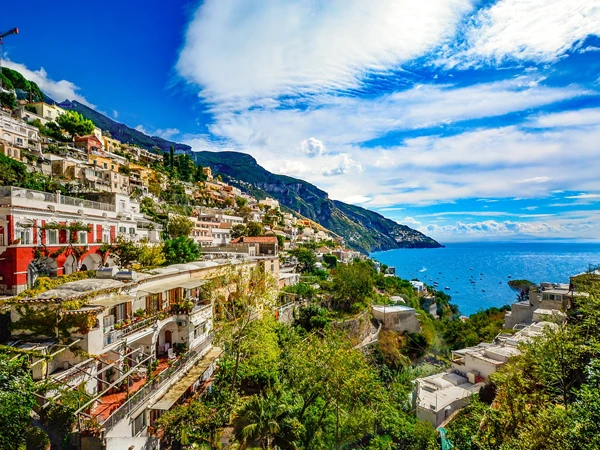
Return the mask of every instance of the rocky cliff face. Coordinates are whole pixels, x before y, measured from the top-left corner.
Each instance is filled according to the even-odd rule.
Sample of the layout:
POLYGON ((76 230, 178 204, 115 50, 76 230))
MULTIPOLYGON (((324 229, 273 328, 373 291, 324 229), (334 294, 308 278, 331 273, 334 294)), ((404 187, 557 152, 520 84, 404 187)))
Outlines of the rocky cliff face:
POLYGON ((433 248, 441 246, 437 241, 417 231, 388 219, 377 213, 366 209, 330 199, 326 192, 307 182, 291 177, 274 174, 259 166, 254 158, 246 154, 231 152, 196 152, 193 157, 198 164, 211 167, 214 173, 219 173, 229 182, 249 191, 260 199, 269 196, 275 198, 283 205, 318 223, 343 237, 350 247, 365 253, 398 248, 433 248))

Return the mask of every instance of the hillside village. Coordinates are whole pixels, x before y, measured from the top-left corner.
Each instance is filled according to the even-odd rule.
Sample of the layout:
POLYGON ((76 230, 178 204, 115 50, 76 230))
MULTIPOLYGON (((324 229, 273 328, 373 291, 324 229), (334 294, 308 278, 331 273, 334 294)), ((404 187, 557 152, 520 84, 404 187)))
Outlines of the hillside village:
MULTIPOLYGON (((592 349, 582 359, 590 362, 596 354, 595 295, 600 275, 597 269, 571 277, 570 285, 524 282, 516 285, 517 303, 463 317, 448 295, 418 280, 396 278, 394 269, 346 248, 344 240, 320 225, 286 209, 273 198, 256 198, 224 181, 208 167, 197 166, 187 154, 153 151, 120 142, 79 114, 43 101, 16 100, 15 90, 4 90, 0 118, 0 357, 0 373, 8 372, 20 387, 9 386, 11 413, 0 410, 0 449, 94 449, 269 448, 447 449, 451 441, 459 448, 493 448, 473 445, 501 432, 528 433, 530 428, 482 420, 484 414, 508 415, 510 390, 524 372, 515 367, 533 348, 558 337, 579 338, 584 327, 592 349)), ((519 408, 529 412, 530 390, 543 392, 541 404, 567 406, 578 401, 585 367, 565 358, 561 368, 570 367, 568 375, 531 367, 527 377, 551 380, 522 389, 519 408)), ((523 414, 523 423, 534 424, 537 416, 523 414)))

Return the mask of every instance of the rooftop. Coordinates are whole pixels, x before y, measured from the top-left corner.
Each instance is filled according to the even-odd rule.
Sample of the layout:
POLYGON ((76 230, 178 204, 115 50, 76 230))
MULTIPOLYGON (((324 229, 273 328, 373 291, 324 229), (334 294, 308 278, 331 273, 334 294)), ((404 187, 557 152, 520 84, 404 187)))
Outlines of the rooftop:
POLYGON ((397 305, 393 306, 374 306, 372 307, 375 311, 383 313, 391 313, 416 311, 415 309, 410 307, 400 305, 397 305))

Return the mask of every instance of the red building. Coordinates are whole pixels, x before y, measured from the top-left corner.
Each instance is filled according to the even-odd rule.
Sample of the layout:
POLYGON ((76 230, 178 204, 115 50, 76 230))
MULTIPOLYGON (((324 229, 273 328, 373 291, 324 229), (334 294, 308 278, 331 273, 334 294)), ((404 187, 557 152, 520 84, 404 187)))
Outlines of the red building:
POLYGON ((101 141, 100 141, 98 137, 92 134, 93 135, 79 136, 75 136, 74 143, 75 147, 83 150, 89 153, 93 151, 99 152, 103 150, 103 145, 101 141))
POLYGON ((147 226, 151 223, 139 211, 139 204, 131 201, 129 197, 115 194, 113 204, 103 203, 60 195, 7 186, 0 188, 0 293, 9 295, 18 293, 33 285, 39 275, 57 276, 81 270, 96 270, 103 262, 98 250, 103 244, 115 242, 118 236, 137 241, 144 238, 151 242, 159 242, 159 225, 147 226), (79 224, 68 230, 68 225, 79 224))

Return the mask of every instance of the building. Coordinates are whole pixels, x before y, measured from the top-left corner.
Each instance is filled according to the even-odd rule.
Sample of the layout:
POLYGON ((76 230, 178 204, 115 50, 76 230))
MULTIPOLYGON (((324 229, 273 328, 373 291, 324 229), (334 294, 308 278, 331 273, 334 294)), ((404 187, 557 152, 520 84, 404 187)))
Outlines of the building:
POLYGON ((204 176, 205 176, 207 181, 211 181, 213 180, 213 176, 212 171, 210 167, 203 167, 202 171, 204 176))
POLYGON ((427 292, 426 287, 424 283, 419 281, 414 281, 410 281, 411 286, 412 285, 416 292, 420 294, 425 293, 427 292))
POLYGON ((43 102, 35 102, 33 103, 29 103, 28 106, 35 109, 37 115, 48 121, 53 121, 66 112, 64 109, 55 104, 51 105, 43 102))
POLYGON ((104 134, 102 135, 102 139, 104 146, 104 150, 108 152, 114 153, 116 151, 120 151, 121 149, 121 142, 118 140, 104 134))
MULTIPOLYGON (((102 196, 111 202, 96 201, 8 186, 0 187, 0 292, 6 294, 16 294, 32 286, 39 275, 58 276, 80 270, 94 270, 105 263, 98 249, 105 243, 114 243, 118 236, 134 241, 146 240, 150 242, 159 242, 160 225, 153 223, 141 213, 138 204, 125 195, 109 194, 102 196), (57 256, 44 256, 43 250, 49 255, 59 252, 57 256), (73 228, 81 228, 86 226, 87 230, 73 228)), ((100 194, 96 194, 97 198, 102 198, 100 194)))
POLYGON ((40 152, 41 147, 37 128, 29 125, 17 119, 12 118, 9 114, 0 113, 0 149, 4 155, 19 161, 23 160, 23 151, 29 151, 40 152))
POLYGON ((89 154, 93 152, 93 151, 97 152, 101 152, 103 149, 103 144, 101 140, 94 134, 83 136, 74 136, 74 144, 76 148, 81 149, 85 151, 89 154))
MULTIPOLYGON (((53 359, 33 358, 32 374, 35 381, 50 381, 72 389, 84 389, 91 399, 76 412, 78 429, 81 433, 81 448, 95 448, 107 450, 121 450, 129 447, 152 449, 159 448, 158 438, 152 435, 152 425, 162 414, 182 402, 193 393, 206 390, 222 350, 212 346, 214 308, 213 299, 227 294, 219 290, 209 291, 203 287, 207 280, 219 275, 228 262, 199 262, 157 268, 139 281, 124 282, 113 279, 88 279, 67 283, 30 299, 23 299, 11 307, 11 345, 22 350, 34 350, 43 354, 53 354, 53 359), (65 330, 82 351, 72 352, 69 345, 54 336, 52 327, 48 328, 48 336, 42 331, 33 332, 28 325, 20 329, 19 322, 32 311, 57 308, 57 299, 73 300, 85 297, 84 305, 69 311, 72 322, 88 324, 84 326, 65 325, 65 330), (89 422, 95 424, 96 433, 86 433, 86 426, 89 422)), ((241 261, 236 266, 242 270, 252 270, 264 261, 241 261)))
POLYGON ((587 295, 584 293, 575 292, 569 284, 549 283, 541 283, 539 287, 534 288, 530 290, 528 300, 516 302, 511 305, 511 311, 505 312, 505 321, 504 328, 511 329, 517 327, 522 327, 532 323, 543 320, 544 316, 553 316, 560 319, 566 318, 565 312, 572 307, 573 297, 579 295, 587 295))
POLYGON ((534 323, 514 334, 501 334, 497 336, 493 343, 482 343, 476 346, 458 350, 452 352, 452 368, 447 372, 416 379, 413 394, 417 418, 429 422, 436 427, 440 426, 451 414, 465 406, 470 396, 477 393, 488 379, 490 375, 494 373, 512 357, 519 354, 518 346, 520 342, 528 342, 533 338, 541 335, 545 328, 555 328, 556 324, 549 322, 534 323))
POLYGON ((198 220, 195 218, 191 218, 194 224, 194 227, 192 231, 192 237, 197 243, 203 247, 209 247, 213 245, 213 238, 212 230, 215 224, 212 222, 198 220))
POLYGON ((250 237, 246 236, 240 237, 231 241, 231 244, 240 245, 245 245, 255 248, 254 254, 257 256, 274 256, 278 255, 279 250, 277 237, 273 235, 262 236, 250 237))
POLYGON ((374 318, 383 324, 383 328, 402 332, 417 333, 421 332, 421 327, 415 309, 410 307, 398 305, 394 306, 378 306, 374 305, 372 308, 372 313, 374 318))
POLYGON ((272 198, 267 198, 262 200, 261 199, 258 203, 258 204, 273 209, 279 209, 279 205, 280 206, 278 201, 272 198))

